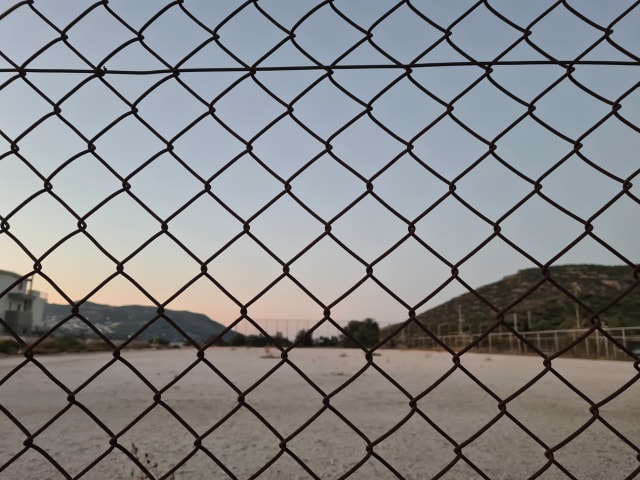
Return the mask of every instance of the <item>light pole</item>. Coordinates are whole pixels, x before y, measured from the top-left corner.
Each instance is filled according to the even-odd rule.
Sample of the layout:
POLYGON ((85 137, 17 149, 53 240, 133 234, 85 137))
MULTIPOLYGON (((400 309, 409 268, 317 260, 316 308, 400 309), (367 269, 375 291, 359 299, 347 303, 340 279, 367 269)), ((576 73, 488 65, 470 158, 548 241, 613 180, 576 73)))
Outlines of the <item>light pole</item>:
MULTIPOLYGON (((575 301, 575 311, 576 325, 576 329, 580 329, 581 328, 581 324, 579 308, 579 304, 575 301)), ((577 297, 581 290, 580 287, 577 282, 573 282, 574 291, 574 295, 577 299, 577 297)))

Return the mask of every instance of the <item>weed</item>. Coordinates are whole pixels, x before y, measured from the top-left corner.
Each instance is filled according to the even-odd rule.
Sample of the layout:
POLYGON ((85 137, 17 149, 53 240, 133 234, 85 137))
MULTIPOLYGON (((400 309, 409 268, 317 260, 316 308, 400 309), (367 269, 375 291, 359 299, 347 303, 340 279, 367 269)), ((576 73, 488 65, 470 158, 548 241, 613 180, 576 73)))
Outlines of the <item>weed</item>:
POLYGON ((269 345, 265 345, 264 348, 265 354, 260 358, 276 358, 274 354, 272 353, 269 345))
MULTIPOLYGON (((136 459, 152 474, 154 478, 159 478, 160 474, 158 470, 158 463, 153 461, 148 453, 141 455, 139 450, 137 446, 132 442, 131 447, 131 452, 136 459)), ((142 471, 136 472, 135 467, 131 472, 130 480, 149 480, 147 476, 142 471)), ((168 478, 168 480, 176 480, 173 472, 168 478)))

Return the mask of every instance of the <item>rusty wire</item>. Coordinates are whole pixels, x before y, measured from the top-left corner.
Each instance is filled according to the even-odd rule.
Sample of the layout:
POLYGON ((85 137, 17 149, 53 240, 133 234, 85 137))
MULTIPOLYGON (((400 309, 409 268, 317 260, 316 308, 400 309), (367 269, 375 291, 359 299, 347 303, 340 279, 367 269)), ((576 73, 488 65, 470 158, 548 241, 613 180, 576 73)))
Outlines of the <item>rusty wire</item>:
MULTIPOLYGON (((115 449, 121 452, 149 478, 157 477, 120 438, 155 407, 166 410, 193 438, 193 450, 159 478, 171 478, 196 452, 206 454, 229 478, 238 478, 203 442, 241 409, 247 410, 277 438, 279 453, 251 475, 256 479, 284 454, 294 460, 311 478, 322 478, 287 445, 325 412, 330 411, 366 443, 366 454, 339 478, 347 478, 373 457, 396 478, 405 478, 375 447, 415 416, 420 417, 450 443, 454 458, 434 478, 445 476, 457 463, 466 463, 480 478, 490 478, 465 453, 464 449, 502 418, 509 418, 544 450, 547 461, 531 478, 541 477, 553 466, 570 478, 575 477, 553 454, 578 436, 594 422, 599 422, 640 456, 640 447, 599 415, 599 408, 634 385, 640 373, 602 402, 596 404, 553 367, 553 361, 595 332, 607 339, 638 368, 638 358, 604 329, 598 317, 640 284, 640 267, 594 232, 593 223, 622 197, 640 206, 640 201, 631 188, 640 168, 623 179, 581 153, 583 141, 608 119, 615 119, 640 135, 640 125, 620 113, 623 106, 637 92, 640 81, 614 99, 594 91, 573 75, 577 68, 588 65, 604 69, 613 66, 640 67, 637 46, 618 44, 613 34, 617 25, 639 12, 639 2, 632 4, 609 22, 601 24, 568 2, 558 1, 523 25, 504 17, 491 1, 477 1, 448 24, 440 24, 408 0, 399 1, 369 26, 351 19, 338 1, 318 2, 289 27, 256 0, 244 2, 213 26, 192 12, 189 2, 177 0, 158 8, 139 28, 127 22, 107 0, 89 4, 63 27, 49 20, 37 0, 6 5, 0 16, 0 28, 18 15, 29 15, 56 35, 27 58, 17 61, 0 49, 1 93, 18 82, 27 86, 48 105, 49 110, 17 135, 0 132, 9 149, 0 153, 0 162, 10 157, 19 159, 44 185, 9 212, 0 208, 0 235, 14 243, 33 262, 33 270, 21 273, 22 279, 39 276, 69 303, 69 315, 29 345, 1 319, 5 331, 24 346, 24 359, 0 380, 0 386, 29 366, 34 366, 66 394, 68 405, 35 431, 0 403, 0 410, 24 435, 23 447, 0 467, 0 473, 27 452, 36 450, 65 478, 82 478, 115 449), (404 308, 408 314, 372 348, 361 347, 365 361, 362 368, 333 391, 324 391, 289 357, 295 346, 280 349, 280 362, 244 391, 205 356, 205 351, 243 322, 249 322, 261 335, 270 336, 263 326, 249 315, 250 306, 265 296, 283 279, 289 279, 317 305, 321 315, 309 334, 327 324, 348 337, 349 333, 332 316, 332 310, 367 281, 373 281, 404 308), (544 352, 505 321, 505 314, 544 283, 551 284, 590 315, 590 324, 585 334, 556 352, 544 352), (509 403, 549 373, 588 403, 592 418, 562 442, 552 445, 544 442, 508 410, 509 403), (556 282, 549 267, 586 237, 598 243, 629 268, 629 287, 600 311, 593 311, 567 285, 556 282), (497 395, 459 361, 463 354, 474 349, 496 329, 504 328, 543 360, 544 370, 506 399, 497 395), (460 268, 494 239, 499 239, 540 269, 539 281, 507 307, 496 305, 476 291, 460 274, 460 268), (417 404, 455 372, 463 373, 495 401, 499 413, 462 443, 457 442, 417 404), (58 379, 34 350, 70 319, 80 320, 113 351, 113 358, 74 390, 58 379), (383 435, 372 439, 332 404, 332 398, 352 384, 367 370, 375 370, 406 398, 410 413, 383 435), (453 366, 418 396, 411 394, 376 362, 373 354, 410 329, 428 338, 451 355, 453 366), (450 283, 459 282, 493 312, 495 323, 461 349, 450 346, 416 317, 450 283), (246 398, 283 365, 292 368, 321 397, 319 410, 291 434, 284 437, 246 398), (125 342, 116 344, 83 316, 83 304, 116 277, 127 278, 157 309, 157 314, 125 342), (585 230, 547 262, 540 261, 502 232, 502 225, 533 196, 582 225, 585 230), (125 365, 151 392, 151 404, 120 431, 114 431, 76 397, 113 364, 125 365), (192 364, 159 390, 130 362, 124 349, 160 318, 170 323, 197 352, 192 364), (237 394, 237 406, 203 432, 187 422, 162 396, 198 365, 205 365, 237 394), (238 307, 239 316, 219 335, 203 346, 193 339, 164 310, 196 281, 204 279, 219 288, 238 307), (73 406, 79 408, 109 436, 109 447, 78 474, 71 475, 55 457, 38 445, 38 437, 73 406), (542 187, 547 177, 574 155, 618 184, 620 191, 589 218, 583 218, 546 195, 542 187), (113 272, 82 299, 74 301, 41 266, 46 257, 76 235, 84 236, 113 263, 113 272), (450 269, 450 276, 415 304, 374 275, 376 267, 406 240, 413 239, 450 269), (416 224, 447 200, 455 199, 494 232, 456 263, 448 259, 417 232, 416 224), (168 298, 156 298, 127 272, 126 265, 159 237, 167 237, 199 265, 200 271, 168 298), (281 267, 282 273, 247 302, 237 299, 209 269, 209 265, 241 238, 249 238, 281 267), (318 297, 292 272, 292 266, 323 239, 330 239, 363 267, 366 274, 329 303, 318 297), (125 258, 119 258, 100 243, 87 226, 94 215, 120 194, 133 199, 157 224, 157 231, 125 258), (376 179, 406 154, 447 185, 447 192, 413 218, 407 218, 373 188, 376 179), (332 233, 334 224, 348 215, 364 199, 373 199, 406 226, 402 237, 371 262, 332 233), (488 157, 496 160, 531 186, 528 194, 493 220, 457 193, 458 184, 488 157), (166 152, 201 184, 201 191, 166 218, 155 211, 132 189, 131 180, 166 152), (294 189, 297 179, 325 154, 361 180, 362 192, 330 219, 322 218, 294 189), (242 225, 240 232, 206 258, 201 258, 170 228, 172 220, 202 196, 213 200, 242 225), (306 213, 324 225, 324 231, 290 258, 281 258, 250 226, 282 197, 293 199, 306 213), (537 178, 529 177, 496 152, 503 136, 525 120, 532 120, 549 134, 573 145, 573 149, 537 178), (446 118, 486 146, 484 153, 454 179, 446 179, 414 151, 414 144, 446 118), (244 217, 222 199, 211 184, 247 154, 279 183, 281 191, 251 216, 244 217), (333 140, 364 116, 404 147, 372 176, 365 176, 332 151, 333 140), (53 190, 53 178, 83 154, 93 155, 118 182, 121 187, 82 215, 53 190), (536 114, 537 104, 561 82, 569 82, 573 88, 609 106, 610 110, 594 124, 571 139, 536 114), (203 177, 190 166, 190 160, 176 153, 173 145, 204 117, 211 117, 245 147, 243 152, 227 159, 210 177, 203 177), (321 145, 323 149, 286 178, 269 167, 269 160, 254 154, 254 144, 282 119, 287 117, 321 145), (57 203, 76 219, 77 227, 38 257, 11 228, 12 222, 33 200, 42 197, 57 203), (406 80, 443 108, 440 115, 409 138, 400 134, 376 115, 376 104, 396 83, 406 80), (117 171, 102 157, 97 142, 125 118, 133 118, 165 146, 126 177, 117 171), (480 82, 488 81, 525 111, 492 137, 483 136, 457 116, 456 108, 480 82), (245 81, 253 82, 266 96, 281 106, 281 113, 248 139, 234 130, 218 113, 216 107, 234 87, 245 81), (60 120, 87 146, 48 175, 42 172, 21 151, 25 137, 51 116, 60 120), (162 134, 139 113, 140 104, 166 82, 176 82, 202 107, 204 113, 181 131, 162 134), (90 138, 65 115, 65 103, 87 83, 96 79, 128 109, 90 138), (328 136, 318 132, 297 115, 297 106, 325 79, 360 107, 360 111, 328 136), (401 8, 405 8, 439 34, 409 62, 396 58, 376 41, 376 29, 401 8), (530 37, 541 22, 561 9, 599 34, 592 42, 573 58, 556 58, 530 37), (457 44, 453 32, 480 8, 519 34, 493 58, 476 59, 457 44), (297 38, 320 9, 329 9, 356 32, 360 39, 345 47, 330 63, 314 57, 297 38), (225 41, 224 27, 247 10, 260 15, 282 34, 281 39, 253 62, 239 57, 225 41), (176 62, 164 58, 145 38, 147 31, 168 11, 178 10, 206 38, 176 62), (69 39, 70 31, 98 10, 125 28, 130 38, 99 59, 89 58, 69 39), (522 98, 500 84, 493 73, 506 66, 557 67, 564 71, 533 98, 522 98), (416 78, 415 71, 476 67, 478 76, 453 98, 441 98, 416 78), (369 98, 358 97, 333 77, 338 71, 393 72, 394 79, 369 98), (291 100, 284 99, 261 80, 261 72, 317 72, 319 76, 291 100), (232 72, 241 74, 214 97, 204 97, 181 79, 181 74, 222 74, 232 72), (163 66, 158 68, 110 69, 109 61, 133 43, 163 66), (38 73, 83 79, 59 98, 49 97, 30 77, 38 73), (234 65, 184 66, 207 45, 215 45, 228 55, 234 65), (132 101, 120 92, 113 79, 144 76, 160 78, 132 101), (38 67, 38 60, 54 47, 64 47, 84 66, 38 67), (307 60, 308 64, 270 64, 270 57, 286 43, 307 60), (378 52, 385 61, 371 64, 344 61, 363 44, 378 52), (428 54, 445 44, 464 59, 430 61, 428 54), (514 58, 511 54, 524 44, 540 55, 538 59, 514 58), (589 55, 603 45, 618 55, 603 59, 589 55)), ((624 478, 634 478, 640 471, 640 466, 624 478)))

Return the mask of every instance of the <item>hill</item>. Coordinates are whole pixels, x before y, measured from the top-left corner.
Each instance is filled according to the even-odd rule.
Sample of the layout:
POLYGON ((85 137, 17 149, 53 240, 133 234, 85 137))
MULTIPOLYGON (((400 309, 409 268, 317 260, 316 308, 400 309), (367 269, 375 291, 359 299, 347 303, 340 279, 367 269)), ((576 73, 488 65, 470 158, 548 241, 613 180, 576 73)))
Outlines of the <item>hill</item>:
MULTIPOLYGON (((114 306, 104 305, 87 302, 81 305, 79 314, 89 321, 110 339, 125 339, 134 334, 148 322, 157 316, 156 307, 135 305, 131 306, 114 306)), ((198 342, 203 342, 223 331, 226 327, 202 314, 185 311, 177 311, 167 310, 164 315, 179 326, 185 333, 198 342)), ((184 342, 185 338, 164 318, 158 318, 155 322, 141 333, 137 338, 145 341, 162 339, 169 342, 184 342)), ((44 311, 45 321, 49 327, 71 315, 70 305, 47 304, 44 311)), ((75 336, 87 337, 95 335, 80 318, 70 318, 58 331, 63 334, 75 336)), ((224 335, 225 340, 230 340, 235 336, 235 332, 229 332, 224 335)))
MULTIPOLYGON (((522 270, 499 281, 477 288, 476 292, 499 311, 505 314, 505 320, 512 325, 517 321, 519 330, 545 330, 582 327, 588 326, 595 313, 608 327, 640 326, 640 281, 634 277, 634 269, 627 266, 608 266, 581 264, 575 265, 552 266, 549 270, 550 274, 546 281, 539 268, 522 270), (578 298, 584 306, 578 305, 562 289, 578 298)), ((472 293, 466 293, 416 316, 420 322, 431 327, 440 325, 441 333, 463 331, 473 332, 496 321, 498 313, 472 293)))

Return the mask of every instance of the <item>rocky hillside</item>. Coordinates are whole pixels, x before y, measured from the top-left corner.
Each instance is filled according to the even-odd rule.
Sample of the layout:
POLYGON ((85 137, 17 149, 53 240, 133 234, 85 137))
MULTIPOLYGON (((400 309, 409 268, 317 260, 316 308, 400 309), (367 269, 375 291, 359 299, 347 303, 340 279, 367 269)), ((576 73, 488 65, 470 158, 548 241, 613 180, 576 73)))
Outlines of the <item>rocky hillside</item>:
MULTIPOLYGON (((84 303, 80 309, 80 316, 89 321, 110 339, 125 339, 134 334, 148 322, 156 316, 156 308, 149 306, 113 306, 90 303, 84 303)), ((202 342, 220 333, 225 327, 202 314, 185 311, 175 311, 167 310, 164 315, 180 327, 185 333, 198 342, 202 342)), ((152 325, 139 334, 137 338, 144 341, 161 340, 171 342, 184 342, 185 338, 164 318, 158 318, 152 325)), ((71 318, 57 331, 62 334, 74 336, 87 337, 94 335, 87 325, 79 318, 71 318)), ((70 316, 71 310, 69 305, 48 304, 44 311, 45 321, 49 327, 70 316)), ((236 333, 228 332, 224 338, 229 341, 236 333)))
MULTIPOLYGON (((606 266, 582 264, 550 267, 550 277, 546 281, 538 268, 522 270, 497 282, 480 287, 476 290, 479 295, 497 309, 505 313, 505 318, 511 325, 515 320, 521 330, 542 330, 568 328, 575 328, 577 324, 586 327, 596 313, 609 327, 628 326, 640 326, 640 281, 634 277, 634 270, 626 266, 606 266), (585 306, 577 305, 562 289, 578 298, 585 306)), ((461 324, 464 331, 475 331, 479 325, 487 325, 496 321, 497 312, 472 293, 467 293, 420 314, 417 319, 428 325, 446 325, 448 331, 458 331, 461 324)))

